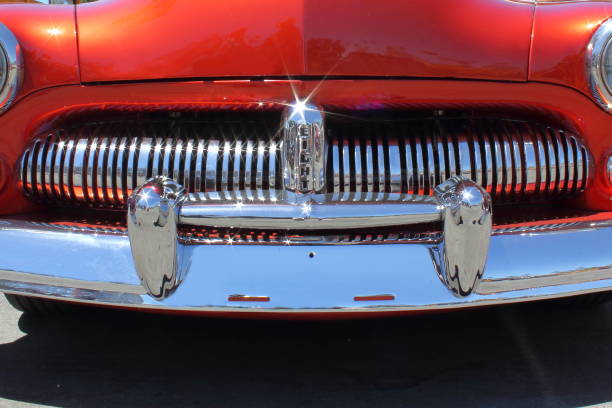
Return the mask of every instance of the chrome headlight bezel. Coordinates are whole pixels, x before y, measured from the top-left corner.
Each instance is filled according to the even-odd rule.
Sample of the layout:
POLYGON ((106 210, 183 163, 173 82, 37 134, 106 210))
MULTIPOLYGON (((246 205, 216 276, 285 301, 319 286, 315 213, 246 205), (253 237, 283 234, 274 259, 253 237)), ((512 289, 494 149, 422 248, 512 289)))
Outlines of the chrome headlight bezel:
POLYGON ((0 69, 4 68, 4 74, 0 73, 0 114, 7 110, 13 103, 21 86, 23 75, 23 58, 20 46, 15 36, 4 24, 0 23, 0 56, 3 60, 3 63, 0 63, 0 69))
MULTIPOLYGON (((594 33, 587 47, 586 57, 587 65, 587 75, 591 91, 596 101, 607 111, 612 113, 612 81, 606 81, 606 72, 605 59, 608 52, 612 52, 612 18, 603 22, 594 33)), ((612 65, 609 70, 612 74, 612 65)))

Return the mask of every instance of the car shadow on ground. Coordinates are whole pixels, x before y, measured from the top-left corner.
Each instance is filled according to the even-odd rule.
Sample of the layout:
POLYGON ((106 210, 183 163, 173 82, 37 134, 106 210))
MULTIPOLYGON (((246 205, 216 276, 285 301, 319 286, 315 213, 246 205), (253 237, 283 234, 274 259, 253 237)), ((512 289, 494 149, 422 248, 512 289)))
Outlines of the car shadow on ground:
POLYGON ((612 400, 612 304, 594 309, 576 309, 557 303, 544 302, 540 304, 509 306, 460 312, 386 319, 342 321, 278 321, 236 320, 167 316, 106 310, 87 309, 70 318, 42 320, 23 315, 18 323, 25 336, 12 343, 0 345, 0 397, 27 402, 71 407, 142 406, 302 407, 451 406, 583 406, 612 400))

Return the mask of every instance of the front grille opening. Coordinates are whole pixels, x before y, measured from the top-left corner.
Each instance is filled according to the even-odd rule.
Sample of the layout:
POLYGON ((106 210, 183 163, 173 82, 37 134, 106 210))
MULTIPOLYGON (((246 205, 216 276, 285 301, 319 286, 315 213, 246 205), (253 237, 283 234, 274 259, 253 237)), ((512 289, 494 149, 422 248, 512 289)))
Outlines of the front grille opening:
MULTIPOLYGON (((23 154, 20 166, 20 187, 28 197, 45 205, 122 210, 131 191, 153 175, 165 175, 173 178, 192 192, 218 192, 229 195, 238 190, 265 191, 282 188, 282 143, 280 111, 226 111, 220 112, 192 112, 106 113, 78 120, 74 118, 35 138, 23 154)), ((344 201, 363 192, 431 195, 435 186, 456 174, 472 179, 489 191, 495 204, 545 202, 573 197, 586 188, 590 175, 590 153, 579 136, 562 128, 531 119, 474 112, 446 112, 373 111, 369 112, 328 112, 326 118, 327 192, 344 201)))

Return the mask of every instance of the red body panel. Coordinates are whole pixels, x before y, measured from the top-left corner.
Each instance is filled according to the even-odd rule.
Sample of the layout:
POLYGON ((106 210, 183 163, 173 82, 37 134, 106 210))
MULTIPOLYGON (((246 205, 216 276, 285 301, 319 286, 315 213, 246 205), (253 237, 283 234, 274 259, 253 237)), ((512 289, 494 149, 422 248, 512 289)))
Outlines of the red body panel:
POLYGON ((32 4, 0 4, 0 22, 7 26, 15 35, 20 44, 24 59, 24 78, 20 95, 24 95, 39 89, 65 84, 74 84, 79 83, 76 35, 76 31, 74 23, 74 6, 48 6, 32 4))
POLYGON ((534 81, 553 83, 572 87, 592 97, 587 83, 585 58, 587 47, 593 34, 601 23, 612 16, 612 2, 573 3, 549 4, 538 6, 536 12, 530 67, 529 80, 534 81))
POLYGON ((154 0, 108 1, 79 5, 77 10, 83 82, 149 79, 242 76, 361 75, 371 76, 446 77, 492 79, 522 81, 526 80, 533 9, 532 5, 501 0, 410 0, 333 0, 273 0, 263 3, 245 0, 203 1, 196 0, 175 2, 154 0))
POLYGON ((304 23, 306 50, 306 75, 348 75, 469 78, 526 81, 527 66, 534 5, 503 0, 377 0, 304 0, 304 23))
POLYGON ((270 0, 265 3, 243 0, 203 1, 130 0, 126 1, 108 1, 79 5, 77 9, 81 55, 82 78, 84 82, 218 76, 238 76, 281 75, 302 73, 304 68, 303 51, 302 3, 294 0, 270 0))

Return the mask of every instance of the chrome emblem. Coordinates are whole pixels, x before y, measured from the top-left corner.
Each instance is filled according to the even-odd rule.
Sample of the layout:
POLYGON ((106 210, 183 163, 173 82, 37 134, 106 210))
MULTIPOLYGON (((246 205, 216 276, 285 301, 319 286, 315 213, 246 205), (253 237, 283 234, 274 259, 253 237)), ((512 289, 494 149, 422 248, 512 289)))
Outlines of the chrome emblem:
POLYGON ((300 193, 321 193, 325 188, 325 170, 326 156, 324 122, 324 115, 322 111, 313 105, 302 102, 296 102, 285 110, 283 117, 282 134, 282 169, 284 189, 300 193))

